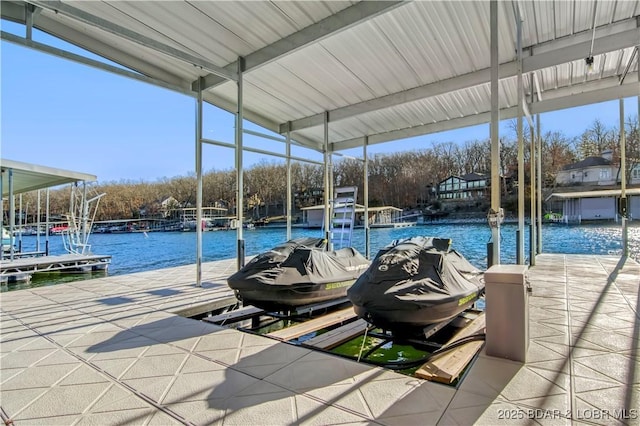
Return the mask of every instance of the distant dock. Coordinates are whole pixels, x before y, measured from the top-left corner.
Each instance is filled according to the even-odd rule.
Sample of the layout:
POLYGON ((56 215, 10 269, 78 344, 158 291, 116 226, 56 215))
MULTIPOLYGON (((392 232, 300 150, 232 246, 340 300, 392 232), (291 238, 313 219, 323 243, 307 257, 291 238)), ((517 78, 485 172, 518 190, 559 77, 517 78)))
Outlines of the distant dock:
POLYGON ((111 261, 111 255, 77 254, 66 254, 62 255, 50 256, 17 257, 13 259, 2 259, 0 262, 0 283, 10 282, 29 281, 34 273, 49 272, 59 272, 66 273, 79 272, 106 271, 111 261))
MULTIPOLYGON (((0 216, 0 228, 8 233, 6 244, 4 235, 0 250, 0 283, 30 281, 33 274, 41 272, 57 272, 68 273, 106 270, 111 261, 111 255, 91 255, 88 240, 99 199, 106 194, 99 194, 87 187, 87 182, 96 182, 98 178, 94 175, 5 159, 0 160, 2 166, 2 173, 0 177, 0 187, 3 197, 9 200, 10 217, 6 228, 0 216), (65 184, 71 184, 70 209, 64 222, 53 223, 49 216, 49 199, 47 191, 46 214, 46 221, 41 224, 39 212, 37 220, 32 225, 37 229, 45 228, 46 250, 40 252, 40 232, 36 230, 37 252, 22 252, 22 247, 17 248, 15 242, 15 230, 23 232, 27 226, 21 220, 17 224, 14 212, 19 211, 18 217, 23 217, 21 200, 18 210, 15 205, 15 196, 37 191, 37 211, 40 212, 40 191, 65 184), (49 256, 48 243, 50 234, 62 234, 65 249, 69 254, 49 256)), ((25 211, 24 218, 28 217, 25 211)))

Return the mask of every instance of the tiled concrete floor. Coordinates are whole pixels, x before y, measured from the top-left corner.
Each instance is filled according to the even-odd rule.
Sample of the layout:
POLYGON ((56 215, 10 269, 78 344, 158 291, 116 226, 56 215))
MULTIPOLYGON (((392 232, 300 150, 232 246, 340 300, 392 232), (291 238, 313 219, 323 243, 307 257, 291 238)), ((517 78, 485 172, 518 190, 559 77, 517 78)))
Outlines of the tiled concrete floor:
POLYGON ((546 255, 537 257, 537 266, 529 270, 533 293, 530 299, 531 341, 526 365, 480 354, 458 389, 420 380, 325 354, 177 316, 173 313, 231 295, 224 280, 234 268, 235 260, 205 263, 204 288, 194 287, 195 267, 189 266, 0 294, 0 406, 16 425, 208 424, 275 425, 302 424, 577 424, 640 424, 639 304, 640 266, 632 260, 620 265, 618 257, 546 255))

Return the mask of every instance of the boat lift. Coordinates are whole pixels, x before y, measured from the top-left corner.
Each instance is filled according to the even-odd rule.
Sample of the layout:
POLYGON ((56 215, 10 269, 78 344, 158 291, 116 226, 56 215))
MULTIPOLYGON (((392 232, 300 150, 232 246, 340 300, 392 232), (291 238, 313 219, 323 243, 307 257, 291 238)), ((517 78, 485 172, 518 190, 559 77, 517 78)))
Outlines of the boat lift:
POLYGON ((67 229, 62 232, 64 248, 69 254, 80 254, 82 255, 91 253, 91 245, 87 242, 90 236, 100 200, 106 193, 98 194, 87 200, 87 192, 89 189, 84 181, 81 191, 76 182, 72 184, 72 188, 70 200, 70 208, 68 216, 67 214, 68 225, 67 229))
POLYGON ((334 250, 346 247, 351 247, 353 230, 355 223, 355 212, 357 196, 357 186, 351 186, 349 187, 340 187, 334 189, 335 197, 332 201, 331 206, 330 236, 329 246, 329 250, 334 250))

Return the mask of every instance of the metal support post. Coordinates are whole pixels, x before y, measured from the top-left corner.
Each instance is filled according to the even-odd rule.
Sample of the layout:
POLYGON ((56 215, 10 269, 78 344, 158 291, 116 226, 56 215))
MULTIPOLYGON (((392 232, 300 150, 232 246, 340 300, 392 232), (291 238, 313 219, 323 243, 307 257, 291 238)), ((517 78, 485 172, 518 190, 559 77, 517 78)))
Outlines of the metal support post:
POLYGON ((40 252, 41 248, 40 241, 40 231, 41 209, 41 190, 38 190, 37 201, 37 211, 36 232, 36 252, 40 252))
MULTIPOLYGON (((287 129, 286 140, 286 171, 287 191, 286 195, 287 209, 286 240, 288 241, 291 240, 292 235, 291 225, 292 227, 292 190, 291 161, 291 145, 290 130, 287 129)), ((289 121, 289 129, 290 129, 291 125, 289 121)))
POLYGON ((26 31, 25 36, 27 40, 32 40, 33 27, 34 15, 35 6, 30 4, 25 4, 25 13, 26 31))
POLYGON ((367 259, 371 259, 370 254, 370 238, 369 215, 369 192, 368 169, 369 165, 367 149, 368 147, 368 136, 364 137, 363 151, 364 163, 363 168, 364 170, 363 183, 364 219, 365 241, 365 256, 367 259))
POLYGON ((329 185, 329 216, 329 222, 328 228, 329 232, 328 249, 333 251, 335 247, 333 243, 334 237, 332 229, 334 225, 332 224, 335 206, 334 203, 335 196, 334 185, 333 160, 333 152, 330 152, 328 157, 329 163, 328 167, 329 185))
POLYGON ((324 191, 324 212, 323 225, 325 237, 327 244, 327 249, 332 249, 329 247, 330 243, 330 223, 329 225, 330 217, 330 200, 329 167, 329 145, 328 130, 329 114, 327 110, 324 115, 324 191))
MULTIPOLYGON (((75 182, 70 184, 70 200, 69 207, 70 205, 69 212, 71 212, 71 213, 75 212, 75 197, 74 195, 76 191, 77 186, 77 182, 75 182)), ((70 222, 68 226, 71 226, 70 222)))
MULTIPOLYGON (((329 158, 328 156, 329 162, 329 199, 331 200, 332 210, 333 208, 333 201, 335 197, 335 192, 334 165, 334 153, 332 149, 331 149, 329 153, 329 158)), ((333 216, 333 211, 331 213, 333 216)))
MULTIPOLYGON (((23 246, 22 242, 24 230, 24 226, 22 218, 23 218, 23 199, 22 194, 19 194, 19 204, 18 209, 19 213, 18 222, 19 235, 18 244, 18 252, 22 252, 22 246, 23 246)), ((40 192, 38 189, 38 197, 39 199, 39 194, 40 192)))
POLYGON ((50 214, 50 190, 48 187, 46 190, 46 211, 45 216, 46 214, 45 221, 45 255, 49 256, 49 236, 50 214))
MULTIPOLYGON (((529 123, 530 135, 530 207, 529 246, 530 248, 529 253, 530 265, 535 266, 537 232, 536 231, 536 206, 537 190, 536 179, 536 149, 534 128, 532 122, 529 123)), ((531 73, 531 99, 533 104, 534 94, 533 85, 534 77, 534 73, 531 73)))
POLYGON ((494 264, 493 257, 493 242, 488 242, 487 245, 487 269, 489 269, 494 264))
POLYGON ((203 123, 203 103, 202 88, 204 84, 204 80, 201 76, 198 80, 196 115, 196 160, 195 164, 197 180, 196 203, 196 285, 202 287, 202 230, 201 226, 202 216, 203 180, 202 171, 202 145, 203 123))
MULTIPOLYGON (((2 196, 3 192, 4 176, 4 170, 0 169, 0 229, 4 229, 4 197, 2 196)), ((2 241, 2 237, 0 237, 0 260, 2 260, 4 256, 4 249, 2 241)))
POLYGON ((14 260, 14 246, 13 242, 14 236, 15 214, 15 207, 14 190, 13 169, 9 169, 9 223, 10 245, 10 260, 14 260))
POLYGON ((237 80, 237 104, 236 127, 236 155, 237 187, 237 201, 236 205, 237 221, 237 238, 238 242, 237 251, 237 268, 239 269, 243 267, 245 263, 245 249, 243 235, 243 224, 244 220, 243 213, 244 208, 243 157, 243 82, 244 58, 238 57, 237 80))
POLYGON ((491 208, 489 220, 492 232, 493 252, 492 260, 495 265, 500 264, 500 213, 501 209, 500 178, 500 158, 499 125, 499 87, 498 28, 498 4, 497 0, 490 0, 490 30, 491 50, 490 54, 491 60, 491 124, 490 128, 491 140, 491 208), (492 222, 492 216, 496 219, 492 222))
POLYGON ((538 192, 536 200, 537 204, 537 230, 536 234, 537 238, 537 242, 536 246, 537 254, 542 254, 542 190, 543 186, 542 175, 542 141, 540 121, 540 115, 536 114, 536 130, 535 132, 537 140, 537 152, 538 150, 536 173, 537 171, 538 192))
POLYGON ((624 99, 620 97, 619 104, 620 132, 620 150, 621 154, 620 163, 621 185, 621 194, 620 203, 622 231, 622 256, 629 257, 628 236, 628 228, 627 219, 628 211, 626 193, 626 138, 624 124, 624 99))
POLYGON ((523 128, 523 103, 524 101, 522 67, 522 21, 517 4, 515 4, 516 14, 517 50, 517 76, 518 98, 517 127, 518 149, 517 155, 518 167, 518 225, 516 263, 520 265, 524 264, 524 231, 525 187, 524 147, 523 128))
POLYGON ((81 218, 82 222, 81 229, 81 240, 83 244, 82 250, 83 255, 84 254, 88 237, 88 213, 89 215, 88 209, 87 186, 86 181, 82 181, 83 189, 81 212, 82 216, 81 218))

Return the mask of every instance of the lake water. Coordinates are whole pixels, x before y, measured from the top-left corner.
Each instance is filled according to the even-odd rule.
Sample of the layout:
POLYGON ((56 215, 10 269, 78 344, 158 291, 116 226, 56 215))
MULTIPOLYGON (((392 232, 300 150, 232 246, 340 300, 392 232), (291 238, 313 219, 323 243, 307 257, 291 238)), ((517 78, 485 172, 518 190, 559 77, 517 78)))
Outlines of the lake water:
MULTIPOLYGON (((90 239, 93 253, 111 255, 113 259, 107 274, 118 275, 195 263, 196 250, 195 246, 196 236, 195 232, 149 232, 151 233, 93 234, 90 239)), ((485 224, 430 224, 416 227, 389 229, 371 229, 370 234, 371 256, 394 239, 405 238, 419 235, 452 239, 452 247, 481 269, 486 269, 486 244, 491 240, 491 229, 485 224)), ((621 254, 621 228, 620 224, 571 226, 551 224, 543 226, 543 252, 569 254, 621 254)), ((236 231, 213 231, 203 233, 203 261, 211 261, 236 257, 236 231)), ((244 231, 246 255, 253 255, 267 250, 286 240, 285 228, 258 228, 244 231)), ((21 288, 50 285, 62 282, 91 277, 86 274, 62 276, 58 274, 35 275, 31 284, 2 284, 2 291, 16 290, 21 288)), ((504 224, 501 228, 501 263, 515 263, 516 257, 515 247, 517 224, 504 224)), ((640 262, 640 222, 632 222, 629 228, 630 255, 640 262)), ((307 236, 322 237, 322 232, 317 229, 293 228, 292 238, 307 236)), ((364 230, 356 229, 353 236, 353 246, 363 254, 365 250, 364 230)), ((64 254, 61 236, 50 236, 50 254, 64 254)), ((36 236, 24 236, 23 247, 25 251, 35 250, 36 236)), ((525 227, 525 255, 528 261, 528 227, 525 227)), ((44 248, 44 237, 40 241, 44 248)))

